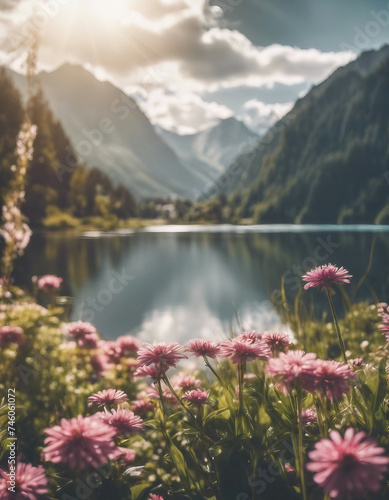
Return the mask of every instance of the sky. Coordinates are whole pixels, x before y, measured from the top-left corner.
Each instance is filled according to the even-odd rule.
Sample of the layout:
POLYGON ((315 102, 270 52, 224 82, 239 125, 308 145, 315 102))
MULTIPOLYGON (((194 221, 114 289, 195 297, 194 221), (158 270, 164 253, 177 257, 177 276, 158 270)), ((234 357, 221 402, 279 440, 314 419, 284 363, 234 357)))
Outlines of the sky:
POLYGON ((136 99, 153 124, 183 134, 193 133, 211 126, 224 118, 235 116, 260 135, 289 110, 295 101, 336 69, 352 60, 363 50, 378 48, 389 41, 389 2, 385 0, 0 0, 0 63, 18 70, 32 26, 40 32, 39 68, 50 72, 66 62, 83 65, 99 79, 108 80, 136 99))

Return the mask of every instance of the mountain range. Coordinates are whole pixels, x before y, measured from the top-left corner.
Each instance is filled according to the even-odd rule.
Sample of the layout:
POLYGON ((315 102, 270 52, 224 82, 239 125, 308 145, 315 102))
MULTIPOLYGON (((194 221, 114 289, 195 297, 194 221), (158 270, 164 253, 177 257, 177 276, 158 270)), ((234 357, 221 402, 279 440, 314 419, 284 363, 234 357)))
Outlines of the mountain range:
POLYGON ((266 134, 253 149, 237 156, 218 183, 222 191, 228 194, 233 215, 237 218, 250 218, 257 223, 360 223, 389 222, 389 46, 384 46, 380 50, 365 52, 358 59, 337 70, 323 83, 312 88, 305 97, 297 101, 293 109, 266 134))
MULTIPOLYGON (((243 124, 234 118, 223 120, 211 129, 193 136, 181 136, 162 130, 157 131, 133 99, 108 82, 101 82, 86 70, 79 66, 67 64, 52 72, 43 72, 39 74, 39 81, 48 103, 56 118, 60 121, 71 141, 80 161, 90 168, 96 166, 114 182, 120 183, 129 189, 138 199, 147 198, 181 198, 196 199, 206 187, 212 184, 231 162, 240 144, 255 136, 243 124)), ((8 72, 14 83, 22 95, 26 95, 26 82, 24 77, 14 72, 8 72)))
POLYGON ((259 139, 258 135, 249 130, 241 121, 234 117, 230 117, 222 120, 216 125, 207 129, 194 134, 186 135, 181 135, 157 127, 157 131, 164 140, 176 153, 184 165, 199 176, 204 184, 205 192, 217 181, 218 177, 224 173, 226 169, 233 161, 239 152, 252 149, 257 143, 259 139))

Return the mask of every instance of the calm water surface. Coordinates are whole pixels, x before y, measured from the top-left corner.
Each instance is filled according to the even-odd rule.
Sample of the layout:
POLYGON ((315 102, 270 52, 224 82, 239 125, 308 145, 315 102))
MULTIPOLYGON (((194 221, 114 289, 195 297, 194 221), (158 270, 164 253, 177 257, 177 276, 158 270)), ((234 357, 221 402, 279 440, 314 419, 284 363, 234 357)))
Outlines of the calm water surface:
MULTIPOLYGON (((193 336, 212 336, 216 338, 225 335, 231 327, 237 328, 236 309, 243 329, 267 329, 279 326, 280 320, 269 304, 269 295, 279 288, 283 275, 289 296, 293 298, 299 286, 301 273, 316 265, 329 262, 346 267, 355 276, 354 283, 358 281, 368 265, 372 241, 376 238, 372 266, 367 281, 359 291, 357 297, 372 300, 375 293, 381 301, 388 299, 389 281, 387 269, 389 250, 389 228, 376 226, 173 226, 153 227, 138 231, 122 231, 110 233, 89 232, 77 236, 61 233, 35 234, 25 256, 19 260, 15 274, 16 281, 29 286, 31 276, 50 273, 64 277, 64 293, 74 297, 72 319, 82 319, 93 322, 107 339, 131 332, 145 340, 159 339, 184 341, 193 336)), ((326 307, 320 294, 316 291, 308 293, 319 309, 326 307)))

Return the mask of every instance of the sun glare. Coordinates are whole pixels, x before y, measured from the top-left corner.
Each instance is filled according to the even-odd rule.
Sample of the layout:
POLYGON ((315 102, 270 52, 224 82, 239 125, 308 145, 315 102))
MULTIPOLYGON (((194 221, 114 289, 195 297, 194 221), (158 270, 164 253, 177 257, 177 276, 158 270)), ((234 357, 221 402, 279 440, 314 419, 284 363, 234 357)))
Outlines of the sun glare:
POLYGON ((122 22, 128 14, 128 2, 125 0, 80 0, 73 4, 74 15, 76 15, 83 19, 87 19, 89 23, 94 23, 107 26, 115 25, 115 23, 122 22))

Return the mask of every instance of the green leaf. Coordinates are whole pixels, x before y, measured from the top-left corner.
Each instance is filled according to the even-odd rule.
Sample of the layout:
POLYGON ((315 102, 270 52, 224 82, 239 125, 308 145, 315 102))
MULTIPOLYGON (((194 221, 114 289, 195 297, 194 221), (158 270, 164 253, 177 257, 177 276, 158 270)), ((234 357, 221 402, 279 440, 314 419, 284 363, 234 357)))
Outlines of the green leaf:
POLYGON ((149 488, 150 488, 150 484, 146 483, 142 483, 140 484, 135 486, 130 489, 132 497, 131 495, 131 499, 133 500, 138 500, 138 499, 143 492, 149 488))

